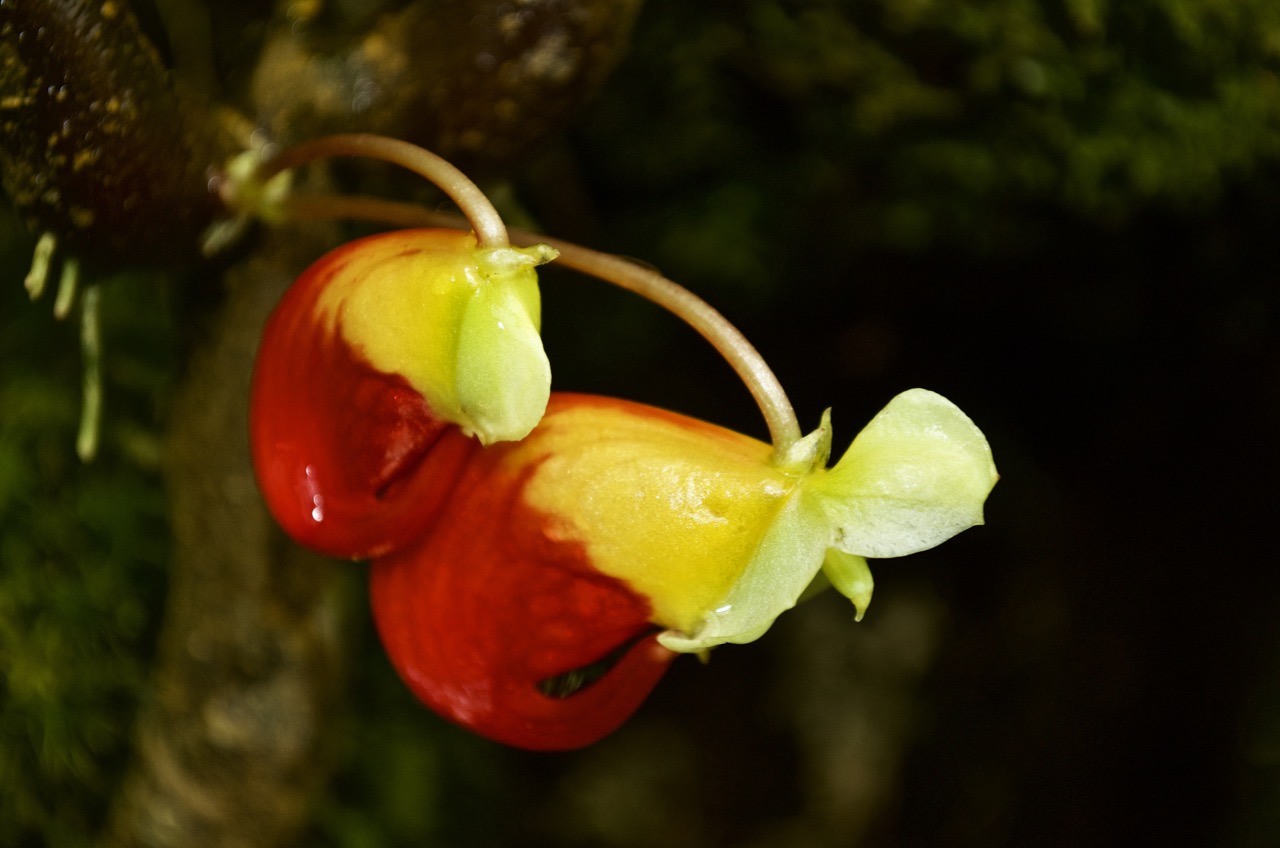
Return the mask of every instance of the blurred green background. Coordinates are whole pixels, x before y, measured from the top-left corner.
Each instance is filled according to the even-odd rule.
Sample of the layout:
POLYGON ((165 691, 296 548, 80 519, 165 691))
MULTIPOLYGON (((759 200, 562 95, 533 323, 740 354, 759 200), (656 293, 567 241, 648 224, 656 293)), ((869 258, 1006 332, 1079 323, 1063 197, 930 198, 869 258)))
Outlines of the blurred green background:
MULTIPOLYGON (((838 451, 895 392, 921 385, 950 397, 986 431, 1002 474, 982 527, 908 560, 875 562, 877 597, 859 625, 842 599, 824 596, 785 616, 761 642, 716 650, 709 665, 678 661, 639 714, 613 736, 585 751, 551 755, 510 751, 456 730, 413 702, 389 669, 363 607, 358 564, 343 582, 349 660, 325 730, 333 773, 288 844, 327 846, 1265 846, 1280 840, 1280 585, 1270 548, 1280 470, 1280 7, 1269 0, 984 0, 972 3, 890 0, 647 0, 615 68, 593 96, 516 152, 475 163, 508 212, 557 235, 649 262, 719 306, 770 360, 808 426, 832 406, 838 451)), ((104 288, 107 404, 102 455, 87 466, 74 458, 80 379, 78 334, 20 288, 35 238, 7 216, 0 235, 0 581, 0 845, 91 845, 133 758, 134 721, 147 698, 172 557, 163 455, 176 392, 220 302, 219 274, 258 248, 192 269, 118 274, 104 288)), ((551 269, 543 277, 545 336, 557 386, 648 401, 764 436, 747 392, 687 328, 629 296, 551 269)), ((221 97, 240 103, 272 21, 251 2, 210 9, 221 97)), ((334 33, 353 33, 403 3, 319 3, 334 33)), ((165 32, 152 5, 136 3, 149 32, 165 32)), ((590 3, 541 4, 564 16, 590 3)))

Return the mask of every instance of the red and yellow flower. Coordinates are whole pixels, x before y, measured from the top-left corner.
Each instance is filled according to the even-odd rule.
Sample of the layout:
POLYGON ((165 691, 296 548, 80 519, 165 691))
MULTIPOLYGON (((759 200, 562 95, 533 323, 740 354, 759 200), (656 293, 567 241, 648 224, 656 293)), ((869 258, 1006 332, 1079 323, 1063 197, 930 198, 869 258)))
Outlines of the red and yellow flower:
POLYGON ((534 267, 556 255, 552 248, 479 247, 471 234, 421 229, 374 236, 337 249, 302 274, 266 325, 252 386, 251 431, 255 467, 268 507, 295 540, 328 555, 369 560, 375 621, 391 660, 413 693, 439 713, 492 739, 537 750, 586 745, 613 730, 637 708, 676 655, 755 640, 812 587, 826 581, 851 599, 860 617, 873 591, 867 558, 896 557, 931 547, 982 520, 982 504, 997 479, 988 444, 979 429, 950 401, 920 388, 898 395, 864 428, 838 462, 828 468, 831 440, 828 415, 815 432, 766 444, 720 427, 643 405, 605 398, 549 392, 549 367, 538 336, 539 302, 534 267))
POLYGON ((477 248, 473 235, 451 230, 405 230, 374 236, 343 245, 317 261, 291 286, 265 327, 252 386, 252 447, 256 470, 270 509, 291 536, 307 547, 334 556, 368 558, 411 540, 429 509, 436 481, 464 459, 465 451, 429 450, 448 428, 455 428, 485 444, 523 438, 540 420, 550 392, 550 368, 539 337, 540 301, 534 268, 556 255, 550 248, 477 248))
POLYGON ((678 652, 700 652, 723 643, 757 639, 822 574, 862 611, 871 598, 871 577, 864 556, 898 556, 931 547, 982 519, 980 507, 996 477, 985 438, 959 410, 937 394, 915 389, 897 397, 867 426, 835 467, 825 468, 829 432, 824 425, 788 463, 775 463, 770 446, 720 427, 639 404, 591 396, 554 394, 542 423, 524 440, 475 450, 459 475, 438 482, 449 494, 416 543, 376 560, 371 570, 372 608, 392 662, 415 694, 439 713, 496 740, 531 748, 577 748, 607 734, 633 712, 678 652), (610 658, 617 663, 584 688, 564 698, 545 691, 548 683, 610 658))

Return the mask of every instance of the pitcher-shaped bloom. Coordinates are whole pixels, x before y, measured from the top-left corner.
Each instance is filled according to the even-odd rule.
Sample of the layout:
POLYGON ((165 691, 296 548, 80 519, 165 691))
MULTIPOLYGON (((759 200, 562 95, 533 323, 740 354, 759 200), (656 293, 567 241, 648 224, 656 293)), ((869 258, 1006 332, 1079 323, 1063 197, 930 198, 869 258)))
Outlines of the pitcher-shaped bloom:
POLYGON ((540 301, 534 267, 556 256, 552 248, 477 247, 474 235, 452 230, 408 230, 377 235, 346 244, 318 260, 291 286, 265 327, 253 382, 251 410, 252 445, 259 482, 274 515, 297 541, 323 553, 352 558, 373 556, 411 539, 424 517, 423 497, 439 496, 432 477, 456 466, 470 447, 463 443, 425 455, 443 432, 453 427, 485 444, 523 438, 540 419, 549 397, 550 369, 539 337, 540 301))
MULTIPOLYGON (((784 391, 754 348, 711 306, 651 269, 564 242, 517 250, 493 207, 470 181, 437 156, 394 139, 344 134, 302 143, 264 163, 245 158, 244 174, 228 170, 224 203, 246 215, 269 218, 289 207, 272 187, 282 170, 332 155, 370 156, 411 168, 436 183, 463 209, 476 236, 450 230, 397 231, 344 245, 315 263, 290 289, 266 325, 254 373, 250 418, 253 463, 269 509, 295 541, 325 554, 369 559, 375 620, 389 657, 413 693, 444 716, 493 739, 529 748, 556 749, 583 746, 612 731, 636 709, 676 655, 757 638, 812 588, 829 583, 852 600, 860 617, 873 592, 867 557, 893 557, 926 549, 979 522, 996 474, 987 441, 965 414, 936 394, 916 389, 895 397, 829 469, 831 435, 827 415, 816 431, 803 439, 784 391), (534 267, 558 255, 563 263, 659 302, 706 337, 744 380, 767 419, 773 446, 715 426, 639 404, 579 395, 550 396, 548 363, 539 338, 540 307, 534 267)), ((398 204, 354 202, 348 208, 402 220, 411 213, 398 204)))
MULTIPOLYGON (((720 643, 753 641, 798 600, 820 572, 862 611, 871 597, 871 576, 864 557, 895 557, 929 548, 982 520, 982 506, 997 477, 987 442, 975 425, 947 399, 916 389, 897 397, 861 432, 836 466, 826 468, 831 436, 826 423, 779 458, 769 445, 707 423, 625 401, 577 395, 554 395, 540 425, 524 440, 474 451, 457 477, 439 483, 448 489, 416 542, 376 561, 371 571, 373 607, 384 645, 401 676, 421 699, 448 718, 492 738, 532 749, 582 746, 608 733, 635 710, 677 652, 701 652, 720 643)), ((456 437, 445 436, 436 444, 449 452, 456 437)))

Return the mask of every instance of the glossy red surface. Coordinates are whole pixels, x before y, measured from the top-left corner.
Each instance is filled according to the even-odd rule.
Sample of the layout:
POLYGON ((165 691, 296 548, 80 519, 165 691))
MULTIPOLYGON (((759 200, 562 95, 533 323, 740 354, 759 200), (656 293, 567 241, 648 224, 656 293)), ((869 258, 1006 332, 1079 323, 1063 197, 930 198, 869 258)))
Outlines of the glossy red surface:
POLYGON ((349 244, 322 257, 295 281, 265 326, 253 378, 250 413, 252 455, 259 486, 274 517, 297 542, 320 553, 345 558, 370 558, 407 543, 423 531, 449 492, 447 483, 457 476, 477 445, 434 416, 420 395, 398 375, 377 372, 317 317, 317 300, 328 284, 341 275, 352 254, 369 239, 349 244))
MULTIPOLYGON (((521 499, 526 471, 503 461, 515 447, 501 444, 477 453, 453 488, 445 508, 417 544, 376 560, 371 567, 371 595, 375 619, 385 647, 400 676, 420 699, 445 717, 491 739, 530 749, 564 749, 584 746, 613 731, 636 710, 676 655, 657 644, 648 602, 621 583, 594 570, 580 544, 555 538, 555 518, 532 511, 521 499), (551 697, 539 689, 539 683, 614 656, 621 649, 621 657, 603 676, 567 697, 551 697)), ((555 397, 553 404, 573 401, 555 397)))
MULTIPOLYGON (((657 644, 649 602, 621 582, 595 571, 580 544, 554 539, 553 520, 530 509, 520 499, 527 470, 509 459, 518 446, 509 442, 486 449, 437 417, 402 377, 377 371, 320 318, 316 303, 328 284, 340 278, 361 242, 354 242, 323 257, 296 281, 266 324, 253 379, 250 416, 252 454, 260 488, 274 517, 298 544, 331 556, 371 560, 371 597, 378 628, 389 656, 405 683, 424 703, 451 720, 493 740, 531 749, 566 749, 589 744, 617 728, 643 701, 676 655, 657 644), (613 663, 603 675, 565 695, 547 694, 539 684, 605 661, 613 663)), ((563 395, 552 404, 613 403, 606 400, 563 395)))

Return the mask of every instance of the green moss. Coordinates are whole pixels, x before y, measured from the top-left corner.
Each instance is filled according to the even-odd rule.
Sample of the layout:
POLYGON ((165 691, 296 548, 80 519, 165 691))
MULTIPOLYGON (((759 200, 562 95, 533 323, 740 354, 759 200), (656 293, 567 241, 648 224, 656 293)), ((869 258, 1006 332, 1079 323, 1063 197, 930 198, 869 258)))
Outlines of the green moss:
POLYGON ((1138 0, 1122 3, 992 0, 982 3, 821 0, 814 2, 684 3, 650 0, 641 18, 633 52, 585 128, 583 151, 610 189, 606 196, 627 197, 628 228, 671 252, 651 260, 678 268, 687 251, 664 231, 680 221, 682 207, 745 182, 754 193, 748 238, 816 239, 915 250, 937 245, 985 255, 1017 252, 1042 242, 1052 223, 1043 210, 1114 228, 1151 209, 1204 210, 1259 165, 1280 158, 1280 6, 1265 0, 1138 0))
MULTIPOLYGON (((54 322, 47 303, 26 304, 18 285, 0 290, 4 319, 0 332, 0 593, 0 786, 0 845, 83 845, 100 824, 112 788, 126 760, 133 714, 141 694, 163 589, 163 568, 168 542, 165 503, 156 472, 120 451, 121 439, 111 437, 100 462, 83 466, 74 455, 79 408, 77 328, 54 322)), ((139 418, 160 393, 164 368, 136 357, 147 347, 154 358, 166 335, 151 292, 135 281, 122 281, 109 296, 118 304, 107 316, 108 337, 149 329, 123 345, 119 364, 138 379, 131 391, 112 381, 116 433, 142 433, 153 424, 139 418)), ((14 267, 21 260, 11 255, 5 267, 14 267)))

